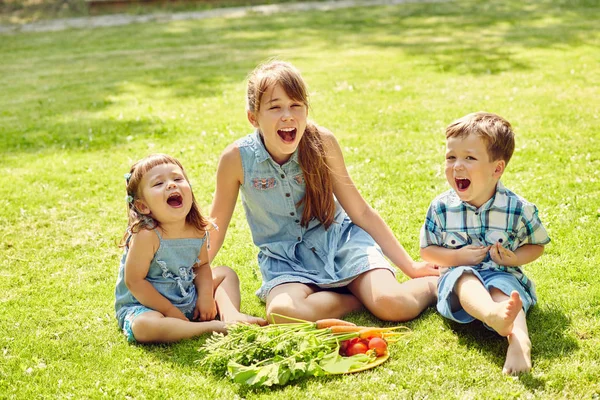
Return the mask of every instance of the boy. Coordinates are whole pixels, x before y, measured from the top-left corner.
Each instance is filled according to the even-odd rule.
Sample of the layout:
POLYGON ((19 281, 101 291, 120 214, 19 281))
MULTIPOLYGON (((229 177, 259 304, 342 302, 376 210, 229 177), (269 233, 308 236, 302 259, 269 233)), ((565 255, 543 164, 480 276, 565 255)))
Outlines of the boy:
POLYGON ((531 370, 531 346, 525 316, 528 309, 536 303, 535 285, 524 274, 519 266, 532 262, 541 256, 550 239, 539 218, 536 206, 505 188, 499 181, 514 150, 514 135, 510 123, 498 115, 478 111, 463 117, 446 127, 446 151, 445 174, 451 189, 434 199, 429 208, 424 225, 421 230, 420 255, 425 260, 445 268, 438 284, 438 311, 445 317, 461 323, 466 323, 478 319, 502 336, 507 337, 509 345, 502 373, 513 375, 531 370))

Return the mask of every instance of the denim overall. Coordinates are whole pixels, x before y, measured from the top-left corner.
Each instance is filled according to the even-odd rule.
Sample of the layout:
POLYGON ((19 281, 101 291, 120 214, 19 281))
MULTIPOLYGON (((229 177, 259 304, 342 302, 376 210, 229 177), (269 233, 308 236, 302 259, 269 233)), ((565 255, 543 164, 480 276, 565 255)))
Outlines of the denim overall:
POLYGON ((321 288, 331 288, 345 286, 362 273, 377 268, 385 268, 395 273, 370 235, 353 223, 336 200, 336 210, 333 224, 327 229, 316 219, 311 220, 306 228, 301 225, 301 221, 304 205, 297 205, 305 196, 305 185, 303 173, 299 164, 297 149, 285 164, 281 165, 275 162, 267 151, 258 131, 236 141, 240 153, 243 167, 244 181, 240 188, 243 205, 255 245, 259 248, 258 261, 263 280, 262 287, 255 293, 264 302, 270 290, 280 284, 294 282, 316 285, 321 288))
MULTIPOLYGON (((159 232, 155 229, 160 241, 159 248, 151 262, 146 279, 151 283, 156 290, 178 308, 191 320, 197 299, 197 292, 193 281, 195 276, 193 266, 199 262, 198 256, 203 245, 208 236, 208 231, 203 238, 163 239, 159 232)), ((153 311, 149 308, 144 306, 131 294, 124 281, 125 265, 129 247, 127 242, 124 253, 121 259, 115 292, 115 311, 119 326, 124 332, 130 342, 135 340, 131 331, 131 324, 136 317, 143 312, 153 311)))

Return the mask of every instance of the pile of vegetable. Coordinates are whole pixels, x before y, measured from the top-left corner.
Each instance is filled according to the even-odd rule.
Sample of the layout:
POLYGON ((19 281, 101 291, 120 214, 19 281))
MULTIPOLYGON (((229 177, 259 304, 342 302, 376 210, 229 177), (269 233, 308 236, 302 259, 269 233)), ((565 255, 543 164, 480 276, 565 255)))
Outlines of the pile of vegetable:
POLYGON ((406 333, 407 329, 403 327, 384 328, 362 327, 342 320, 332 319, 313 322, 294 319, 278 315, 277 317, 288 319, 295 322, 283 324, 271 324, 264 327, 240 323, 229 326, 227 335, 214 332, 200 349, 202 357, 198 362, 200 366, 217 375, 229 377, 235 382, 253 387, 263 386, 282 385, 304 377, 346 373, 365 367, 387 354, 387 343, 406 333))

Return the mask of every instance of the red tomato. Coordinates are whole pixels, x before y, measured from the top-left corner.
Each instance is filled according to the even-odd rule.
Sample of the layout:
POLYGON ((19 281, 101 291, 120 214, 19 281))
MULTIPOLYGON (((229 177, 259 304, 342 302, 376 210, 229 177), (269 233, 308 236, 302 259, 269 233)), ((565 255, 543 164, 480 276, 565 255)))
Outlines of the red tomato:
POLYGON ((387 353, 387 342, 383 339, 378 337, 374 337, 372 338, 371 338, 368 344, 368 348, 374 350, 374 351, 377 356, 381 356, 387 353))
POLYGON ((359 341, 349 346, 346 351, 347 356, 352 356, 356 354, 364 354, 367 352, 368 348, 367 344, 361 341, 359 341))
POLYGON ((339 353, 340 355, 345 356, 347 355, 347 351, 349 344, 349 340, 345 340, 347 341, 342 341, 340 344, 340 348, 339 353))

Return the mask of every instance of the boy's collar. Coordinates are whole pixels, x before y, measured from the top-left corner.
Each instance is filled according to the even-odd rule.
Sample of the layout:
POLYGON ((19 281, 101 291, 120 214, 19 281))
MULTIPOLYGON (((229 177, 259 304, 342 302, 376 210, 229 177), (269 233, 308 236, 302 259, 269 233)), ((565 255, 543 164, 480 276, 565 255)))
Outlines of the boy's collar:
MULTIPOLYGON (((460 200, 465 206, 467 208, 474 211, 480 211, 489 209, 495 202, 498 197, 497 194, 500 193, 505 193, 506 189, 499 179, 498 181, 494 193, 481 207, 476 207, 472 205, 467 202, 460 200)), ((496 204, 499 205, 501 204, 496 204)))

